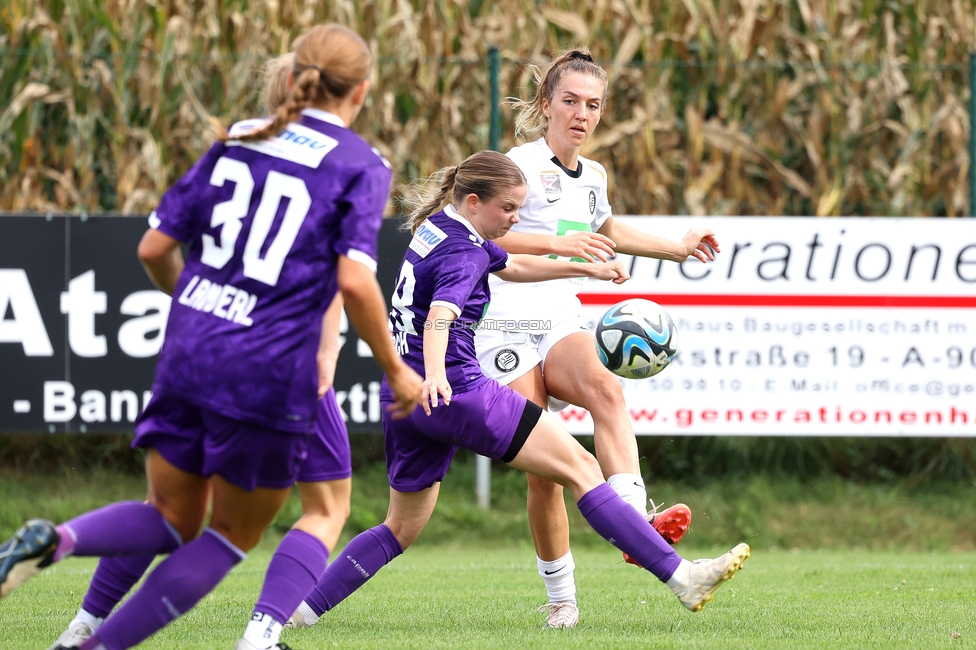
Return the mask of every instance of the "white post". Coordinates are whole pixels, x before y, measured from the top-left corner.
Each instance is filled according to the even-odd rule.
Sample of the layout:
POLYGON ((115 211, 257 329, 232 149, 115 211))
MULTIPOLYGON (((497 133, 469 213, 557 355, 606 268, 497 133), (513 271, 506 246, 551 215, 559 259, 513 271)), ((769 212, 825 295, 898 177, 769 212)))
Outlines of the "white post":
POLYGON ((491 459, 480 455, 476 455, 476 491, 478 504, 482 509, 487 510, 490 508, 490 477, 491 459))

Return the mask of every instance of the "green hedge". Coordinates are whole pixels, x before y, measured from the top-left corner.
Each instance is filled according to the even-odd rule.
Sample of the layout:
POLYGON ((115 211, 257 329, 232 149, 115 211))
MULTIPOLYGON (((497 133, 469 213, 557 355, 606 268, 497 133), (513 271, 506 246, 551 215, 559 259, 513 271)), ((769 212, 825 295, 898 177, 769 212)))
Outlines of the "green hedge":
MULTIPOLYGON (((976 441, 969 439, 891 438, 705 437, 638 437, 643 476, 652 481, 706 483, 711 479, 739 479, 762 475, 776 479, 786 477, 805 480, 827 477, 836 477, 865 481, 882 481, 899 476, 920 483, 947 481, 973 481, 976 477, 976 441)), ((130 435, 103 435, 22 434, 0 436, 0 468, 27 473, 68 474, 80 470, 103 469, 132 474, 143 473, 143 452, 129 448, 130 435)), ((351 435, 354 467, 358 469, 385 463, 382 434, 351 435)), ((581 437, 581 442, 592 451, 592 437, 581 437)), ((469 453, 461 451, 458 462, 464 463, 469 453)))

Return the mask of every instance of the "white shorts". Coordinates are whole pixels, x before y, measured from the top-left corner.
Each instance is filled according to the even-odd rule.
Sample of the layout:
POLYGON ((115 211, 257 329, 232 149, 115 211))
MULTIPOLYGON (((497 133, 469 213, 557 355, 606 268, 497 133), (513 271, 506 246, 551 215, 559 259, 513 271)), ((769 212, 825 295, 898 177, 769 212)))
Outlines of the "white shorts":
MULTIPOLYGON (((545 371, 545 360, 549 352, 556 343, 575 333, 590 331, 581 317, 575 316, 557 322, 547 331, 522 331, 514 332, 484 329, 476 330, 475 343, 479 362, 484 373, 501 384, 507 385, 531 371, 537 365, 541 365, 541 370, 545 371)), ((550 398, 550 409, 556 411, 563 409, 567 403, 550 398)))

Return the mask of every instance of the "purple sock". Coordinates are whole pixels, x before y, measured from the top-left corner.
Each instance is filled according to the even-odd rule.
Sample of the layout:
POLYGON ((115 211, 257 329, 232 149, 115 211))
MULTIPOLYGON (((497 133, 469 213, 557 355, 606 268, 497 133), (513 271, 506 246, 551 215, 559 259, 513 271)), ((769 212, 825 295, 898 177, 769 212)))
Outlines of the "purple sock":
POLYGON ((129 501, 115 503, 82 515, 57 526, 61 539, 53 560, 58 561, 70 555, 85 556, 154 555, 171 552, 182 544, 181 536, 154 506, 142 502, 129 501))
POLYGON ((619 549, 626 553, 663 582, 670 578, 682 560, 653 527, 631 506, 625 503, 608 484, 604 483, 584 494, 577 504, 580 512, 594 530, 619 549))
POLYGON ((174 552, 148 575, 142 587, 119 608, 98 630, 94 638, 109 650, 121 650, 135 646, 189 610, 207 594, 215 588, 231 569, 245 557, 243 553, 214 530, 207 528, 201 536, 174 552))
POLYGON ((104 557, 100 560, 84 598, 82 608, 94 616, 104 619, 138 581, 149 567, 155 557, 154 555, 134 555, 132 556, 104 557))
POLYGON ((304 598, 314 586, 325 570, 328 559, 328 551, 320 540, 307 532, 299 530, 291 530, 281 541, 267 569, 262 591, 254 609, 255 613, 267 614, 283 625, 298 608, 304 598))
POLYGON ((381 568, 403 553, 403 549, 392 532, 384 523, 360 534, 352 540, 327 568, 315 587, 305 597, 305 601, 316 614, 320 616, 334 607, 360 587, 381 568))

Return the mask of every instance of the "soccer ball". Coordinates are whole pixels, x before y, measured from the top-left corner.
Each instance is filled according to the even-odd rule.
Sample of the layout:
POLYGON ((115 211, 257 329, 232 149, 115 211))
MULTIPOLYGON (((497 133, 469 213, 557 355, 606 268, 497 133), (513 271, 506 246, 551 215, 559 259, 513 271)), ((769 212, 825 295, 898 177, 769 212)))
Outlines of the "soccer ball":
POLYGON ((605 313, 597 324, 595 336, 597 353, 603 365, 616 375, 626 378, 636 379, 654 376, 667 367, 675 355, 677 331, 669 314, 657 303, 642 299, 629 299, 614 305, 605 313))

